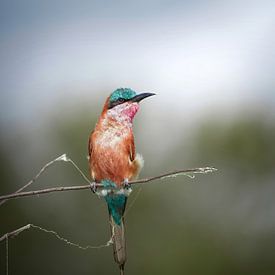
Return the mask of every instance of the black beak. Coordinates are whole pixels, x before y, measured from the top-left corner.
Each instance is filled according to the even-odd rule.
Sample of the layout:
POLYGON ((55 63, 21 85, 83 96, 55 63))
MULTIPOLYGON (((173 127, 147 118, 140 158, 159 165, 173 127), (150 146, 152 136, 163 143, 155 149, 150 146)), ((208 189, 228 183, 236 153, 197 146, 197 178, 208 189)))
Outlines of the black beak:
POLYGON ((153 93, 143 93, 139 94, 130 99, 130 101, 135 102, 139 102, 144 99, 151 96, 156 95, 153 93))

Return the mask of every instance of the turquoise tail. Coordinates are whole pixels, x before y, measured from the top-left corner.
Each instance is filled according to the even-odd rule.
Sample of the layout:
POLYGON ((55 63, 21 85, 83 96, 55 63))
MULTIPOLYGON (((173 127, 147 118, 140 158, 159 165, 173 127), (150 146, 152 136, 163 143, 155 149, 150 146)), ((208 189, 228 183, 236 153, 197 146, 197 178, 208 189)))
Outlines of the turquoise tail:
MULTIPOLYGON (((113 245, 114 259, 119 265, 120 270, 123 275, 124 266, 126 261, 126 246, 125 233, 124 220, 123 215, 126 207, 127 197, 123 194, 119 194, 109 193, 104 197, 107 203, 110 217, 110 222, 111 230, 113 245)), ((106 189, 111 188, 116 188, 116 184, 109 180, 103 180, 102 183, 106 189)))
POLYGON ((125 195, 115 195, 107 194, 109 195, 105 196, 105 199, 107 203, 109 212, 112 217, 117 225, 121 225, 122 218, 125 210, 126 202, 127 199, 125 195))
MULTIPOLYGON (((121 225, 122 218, 124 213, 127 200, 127 197, 123 194, 109 194, 105 196, 105 199, 107 203, 109 212, 112 217, 117 225, 121 225)), ((111 188, 116 188, 116 184, 113 182, 109 180, 103 180, 102 182, 104 186, 106 189, 111 188)))

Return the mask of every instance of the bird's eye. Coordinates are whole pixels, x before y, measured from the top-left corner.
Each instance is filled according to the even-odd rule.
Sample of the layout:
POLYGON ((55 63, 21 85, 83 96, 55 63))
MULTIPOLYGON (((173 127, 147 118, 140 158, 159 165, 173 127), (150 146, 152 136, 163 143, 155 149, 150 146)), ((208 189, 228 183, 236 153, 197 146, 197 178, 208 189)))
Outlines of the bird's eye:
POLYGON ((120 98, 116 101, 119 103, 124 103, 126 100, 124 98, 120 98))

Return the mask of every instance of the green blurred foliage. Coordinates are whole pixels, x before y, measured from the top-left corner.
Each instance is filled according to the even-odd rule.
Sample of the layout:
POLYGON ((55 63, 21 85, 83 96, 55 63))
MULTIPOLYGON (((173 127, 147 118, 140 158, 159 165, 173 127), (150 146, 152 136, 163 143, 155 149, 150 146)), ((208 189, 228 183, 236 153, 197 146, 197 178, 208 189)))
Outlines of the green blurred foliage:
POLYGON ((275 138, 275 126, 265 122, 265 118, 253 117, 251 118, 241 118, 234 122, 226 123, 209 121, 200 128, 197 134, 197 143, 196 141, 197 150, 204 161, 208 161, 222 163, 227 167, 232 167, 241 174, 249 176, 250 175, 265 175, 274 171, 275 155, 275 148, 273 145, 275 138))
MULTIPOLYGON (((126 218, 127 227, 128 261, 126 265, 126 274, 210 274, 275 274, 275 232, 272 220, 274 206, 270 181, 274 176, 274 164, 275 154, 273 143, 275 135, 275 126, 261 117, 245 118, 241 117, 226 123, 220 120, 213 121, 207 119, 199 125, 189 141, 175 145, 161 162, 160 171, 166 171, 172 158, 182 169, 183 155, 185 167, 198 166, 215 166, 220 170, 215 174, 198 176, 193 180, 183 177, 167 179, 164 184, 156 183, 143 187, 136 187, 129 200, 126 218)), ((44 196, 12 200, 0 207, 0 235, 29 223, 32 223, 58 232, 61 236, 83 245, 100 245, 106 243, 110 237, 107 210, 104 201, 96 197, 89 191, 58 193, 44 196)), ((84 251, 64 244, 53 236, 30 228, 9 242, 9 264, 10 274, 118 274, 118 269, 113 260, 111 247, 84 251)), ((96 120, 96 114, 92 114, 88 109, 82 108, 81 112, 62 117, 54 115, 50 123, 51 141, 46 154, 57 156, 65 152, 86 172, 87 168, 87 138, 96 120)), ((1 151, 0 162, 2 174, 1 194, 15 191, 14 181, 19 186, 25 184, 24 180, 31 177, 48 159, 40 159, 26 170, 18 168, 18 161, 12 161, 18 152, 9 149, 3 140, 1 151)), ((44 174, 32 189, 54 186, 76 185, 85 183, 70 164, 58 163, 44 174)), ((5 274, 6 251, 4 241, 0 245, 0 274, 5 274)), ((28 148, 21 148, 21 154, 27 154, 28 148)), ((149 171, 153 175, 157 171, 149 171)))

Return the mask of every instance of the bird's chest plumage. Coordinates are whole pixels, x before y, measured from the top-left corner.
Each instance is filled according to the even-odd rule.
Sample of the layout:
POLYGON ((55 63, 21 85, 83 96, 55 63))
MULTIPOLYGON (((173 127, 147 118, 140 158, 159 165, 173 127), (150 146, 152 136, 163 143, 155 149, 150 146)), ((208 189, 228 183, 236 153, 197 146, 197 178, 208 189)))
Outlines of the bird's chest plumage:
POLYGON ((103 150, 112 150, 117 151, 122 145, 122 148, 124 144, 131 134, 131 129, 127 127, 119 126, 115 127, 110 127, 101 131, 96 135, 95 140, 95 147, 99 147, 103 150))
POLYGON ((134 145, 132 129, 128 124, 124 125, 119 123, 115 123, 106 126, 103 120, 103 124, 99 124, 92 135, 92 150, 90 162, 92 169, 92 174, 96 181, 100 181, 104 179, 109 179, 119 184, 126 178, 130 178, 132 173, 131 160, 131 156, 134 152, 134 148, 132 148, 134 145))

